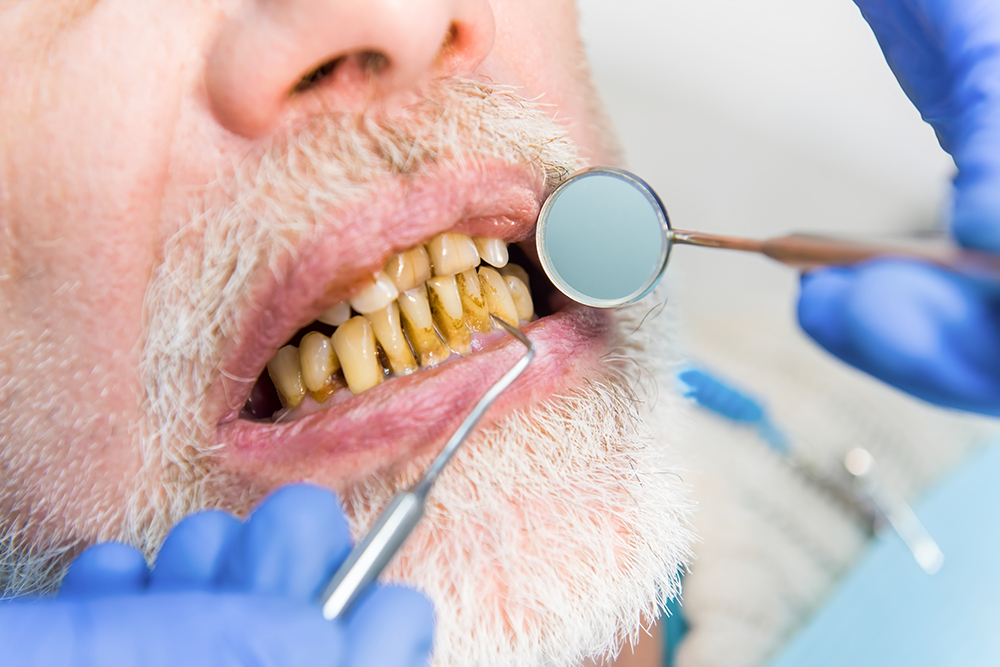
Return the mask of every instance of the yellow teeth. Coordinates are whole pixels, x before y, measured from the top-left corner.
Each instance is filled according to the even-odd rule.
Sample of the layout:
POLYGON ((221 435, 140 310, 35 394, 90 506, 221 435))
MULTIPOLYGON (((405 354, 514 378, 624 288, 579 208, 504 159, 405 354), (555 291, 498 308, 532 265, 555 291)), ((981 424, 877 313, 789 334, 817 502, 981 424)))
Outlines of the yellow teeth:
POLYGON ((376 338, 386 356, 392 373, 396 375, 404 375, 414 372, 418 367, 401 327, 401 321, 398 303, 394 302, 385 309, 366 315, 376 338))
POLYGON ((491 313, 512 324, 532 320, 534 314, 527 273, 522 267, 510 263, 506 245, 502 240, 445 232, 426 243, 395 255, 372 278, 371 283, 348 301, 334 305, 318 317, 318 321, 334 328, 331 336, 324 335, 329 329, 304 333, 298 348, 290 345, 281 348, 266 366, 283 406, 292 410, 300 405, 307 392, 321 404, 346 386, 356 395, 380 384, 387 375, 405 375, 447 361, 452 354, 467 355, 472 351, 472 333, 489 333, 494 329, 491 313))
POLYGON ((480 285, 478 275, 474 269, 470 269, 455 275, 456 282, 464 313, 465 321, 471 331, 482 333, 489 333, 492 329, 492 323, 480 285))
POLYGON ((298 349, 290 344, 279 350, 275 356, 268 362, 267 369, 272 381, 278 392, 283 404, 289 408, 296 408, 301 402, 305 393, 305 387, 303 383, 298 349))
POLYGON ((394 256, 386 264, 384 272, 400 292, 412 289, 428 280, 432 275, 429 255, 424 246, 419 246, 394 256))
POLYGON ((445 341, 452 350, 461 355, 467 355, 471 350, 471 333, 464 321, 462 303, 455 276, 436 276, 426 282, 429 289, 429 302, 434 321, 438 329, 445 341))
POLYGON ((340 326, 332 336, 333 347, 341 363, 344 377, 352 393, 358 394, 379 384, 383 379, 383 370, 378 360, 375 337, 371 325, 365 317, 355 316, 340 326))
POLYGON ((330 308, 317 318, 320 322, 333 326, 338 326, 348 320, 351 316, 351 310, 349 302, 342 302, 330 308))
POLYGON ((516 309, 519 321, 531 321, 534 314, 533 304, 530 292, 524 282, 514 275, 503 275, 516 309))
POLYGON ((384 272, 378 272, 373 278, 374 282, 348 301, 351 307, 360 314, 367 314, 384 309, 398 297, 398 291, 395 285, 384 272))
POLYGON ((502 274, 500 275, 517 277, 524 285, 530 289, 530 280, 527 271, 521 266, 514 264, 509 264, 498 271, 502 274))
POLYGON ((473 240, 479 255, 483 261, 497 268, 504 267, 508 262, 508 252, 506 244, 501 239, 480 237, 473 238, 473 240))
POLYGON ((308 332, 303 338, 299 346, 299 350, 302 378, 305 387, 311 392, 318 392, 328 386, 332 381, 333 375, 340 367, 340 362, 335 352, 330 338, 319 332, 308 332))
POLYGON ((484 266, 479 269, 478 273, 482 290, 485 296, 489 312, 513 326, 517 326, 519 318, 515 304, 503 276, 493 268, 484 266))
POLYGON ((402 293, 399 298, 402 323, 407 337, 419 359, 420 367, 432 366, 445 361, 450 355, 450 351, 437 334, 435 329, 425 286, 421 285, 416 288, 402 293))
POLYGON ((453 275, 479 265, 479 255, 474 242, 469 236, 457 233, 444 233, 436 236, 427 244, 427 248, 435 275, 442 276, 453 275))

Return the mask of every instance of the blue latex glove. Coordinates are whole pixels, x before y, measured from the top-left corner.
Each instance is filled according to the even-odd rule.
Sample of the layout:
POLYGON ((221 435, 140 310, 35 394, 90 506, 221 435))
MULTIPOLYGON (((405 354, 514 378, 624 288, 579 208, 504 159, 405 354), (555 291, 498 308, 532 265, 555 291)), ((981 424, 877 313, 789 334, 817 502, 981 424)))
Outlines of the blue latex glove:
MULTIPOLYGON (((916 396, 941 405, 996 415, 1000 414, 1000 284, 979 284, 934 268, 901 261, 877 261, 851 268, 818 270, 804 277, 798 315, 803 329, 834 354, 853 365, 916 396)), ((967 247, 1000 253, 1000 3, 995 0, 856 0, 905 92, 935 130, 943 148, 953 156, 959 172, 954 182, 952 229, 958 242, 967 247)))
POLYGON ((245 524, 221 512, 202 512, 178 523, 163 545, 155 569, 149 571, 140 552, 120 544, 102 544, 86 550, 70 567, 58 597, 0 602, 0 642, 3 664, 46 667, 169 666, 368 667, 417 667, 427 664, 433 633, 433 611, 428 600, 413 590, 396 586, 379 587, 364 597, 345 624, 326 621, 313 601, 328 577, 350 550, 349 531, 333 493, 309 485, 282 488, 264 501, 245 524))

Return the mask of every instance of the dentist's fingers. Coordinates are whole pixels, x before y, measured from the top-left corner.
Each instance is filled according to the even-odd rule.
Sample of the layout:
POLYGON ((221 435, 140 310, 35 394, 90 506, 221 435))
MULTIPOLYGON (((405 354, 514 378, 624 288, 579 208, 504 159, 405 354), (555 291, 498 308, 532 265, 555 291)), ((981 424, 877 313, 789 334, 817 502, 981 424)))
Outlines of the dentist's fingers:
POLYGON ((398 586, 377 587, 363 598, 352 612, 346 626, 346 632, 350 640, 348 666, 353 667, 376 665, 388 667, 425 667, 428 663, 433 644, 434 614, 432 605, 428 599, 414 590, 398 586))
POLYGON ((145 588, 149 575, 149 570, 142 554, 132 547, 118 543, 103 543, 88 548, 73 561, 61 585, 59 593, 59 597, 72 597, 106 595, 115 595, 139 592, 145 588))
POLYGON ((168 535, 158 555, 150 577, 149 586, 151 590, 207 588, 214 584, 226 556, 243 524, 233 516, 221 511, 203 511, 187 517, 178 523, 168 535))
POLYGON ((918 397, 942 405, 991 414, 1000 414, 1000 303, 996 294, 957 276, 931 266, 899 260, 879 260, 848 269, 817 270, 803 277, 798 320, 805 331, 833 354, 864 371, 918 397))
POLYGON ((992 0, 855 0, 876 35, 888 61, 904 90, 927 121, 933 126, 943 147, 952 155, 958 168, 952 211, 952 228, 957 239, 962 245, 1000 253, 1000 4, 992 0))
POLYGON ((222 588, 261 594, 286 596, 301 601, 313 601, 320 589, 338 565, 345 559, 351 548, 350 532, 334 493, 320 487, 305 485, 285 486, 267 497, 253 513, 236 537, 218 581, 222 588))
POLYGON ((84 598, 34 598, 0 602, 0 644, 3 648, 3 664, 24 667, 103 667, 107 666, 184 667, 262 666, 275 667, 345 667, 349 640, 342 624, 327 622, 317 606, 274 597, 200 591, 179 592, 84 598))

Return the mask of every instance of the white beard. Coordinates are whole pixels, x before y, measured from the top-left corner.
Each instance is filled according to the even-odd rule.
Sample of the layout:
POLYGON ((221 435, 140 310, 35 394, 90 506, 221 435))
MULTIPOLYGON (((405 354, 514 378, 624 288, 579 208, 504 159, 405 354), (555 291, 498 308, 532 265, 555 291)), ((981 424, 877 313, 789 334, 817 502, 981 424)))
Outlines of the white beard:
MULTIPOLYGON (((677 591, 677 573, 689 557, 688 504, 680 478, 670 470, 662 437, 639 412, 636 393, 650 398, 656 391, 639 392, 650 362, 667 359, 665 350, 646 348, 669 338, 649 322, 639 326, 645 307, 621 314, 621 332, 631 332, 606 359, 605 369, 571 392, 508 418, 466 444, 435 490, 426 518, 390 574, 423 590, 437 606, 436 666, 445 667, 570 666, 590 656, 612 653, 658 615, 658 607, 677 591)), ((563 127, 551 120, 551 111, 505 91, 463 81, 445 82, 424 104, 415 106, 406 118, 383 124, 370 119, 332 118, 247 164, 205 197, 223 201, 219 209, 208 206, 170 240, 147 293, 147 332, 140 369, 144 390, 145 421, 132 427, 145 465, 126 506, 110 517, 85 509, 74 514, 91 517, 88 526, 69 525, 57 514, 45 544, 24 544, 22 525, 0 525, 0 585, 10 593, 53 589, 69 553, 100 538, 126 541, 153 555, 172 524, 196 510, 223 505, 211 492, 216 423, 196 408, 217 377, 223 345, 234 336, 252 279, 281 259, 293 240, 330 231, 320 226, 317 212, 363 196, 381 176, 410 173, 443 158, 494 159, 528 165, 549 185, 582 164, 563 127)), ((356 532, 369 525, 401 480, 375 480, 344 495, 356 532)), ((678 410, 663 391, 656 409, 672 418, 678 410)))
MULTIPOLYGON (((510 416, 467 442, 435 488, 425 520, 388 573, 390 578, 416 586, 434 602, 437 622, 433 666, 438 667, 570 667, 588 658, 612 655, 656 619, 663 604, 678 592, 680 570, 689 559, 692 539, 687 523, 691 507, 679 476, 671 470, 661 430, 655 438, 650 416, 640 417, 629 373, 620 367, 563 396, 510 416)), ((345 498, 357 534, 372 523, 398 486, 410 480, 381 480, 355 489, 345 498)), ((663 339, 663 330, 649 322, 619 351, 618 362, 642 353, 651 338, 663 339)), ((678 408, 664 391, 656 412, 674 417, 678 408)), ((631 331, 636 323, 624 322, 621 329, 631 331)))

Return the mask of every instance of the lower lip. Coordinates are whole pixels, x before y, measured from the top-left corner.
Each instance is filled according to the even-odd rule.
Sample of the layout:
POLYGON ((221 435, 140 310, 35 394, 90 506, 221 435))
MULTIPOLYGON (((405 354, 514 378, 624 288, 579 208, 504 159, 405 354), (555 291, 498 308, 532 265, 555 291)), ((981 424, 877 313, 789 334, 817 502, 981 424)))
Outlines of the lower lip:
MULTIPOLYGON (((291 481, 312 480, 341 489, 376 474, 391 474, 403 471, 411 462, 435 455, 484 393, 525 352, 522 345, 508 336, 467 357, 405 377, 395 378, 345 402, 287 424, 265 424, 240 420, 219 425, 219 436, 226 446, 219 452, 226 477, 240 479, 262 491, 291 481)), ((499 398, 480 423, 485 426, 507 414, 574 387, 584 377, 590 375, 609 345, 610 317, 608 312, 574 306, 532 323, 523 329, 536 348, 536 357, 524 374, 499 398)))

